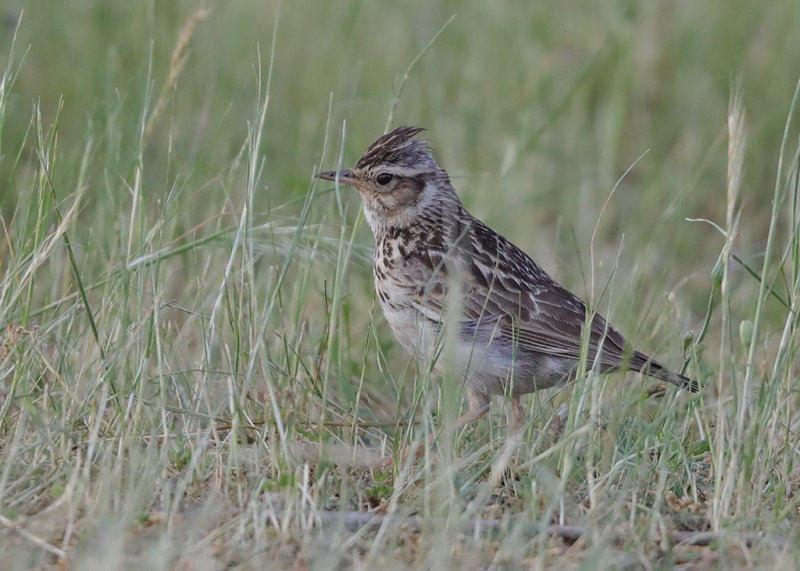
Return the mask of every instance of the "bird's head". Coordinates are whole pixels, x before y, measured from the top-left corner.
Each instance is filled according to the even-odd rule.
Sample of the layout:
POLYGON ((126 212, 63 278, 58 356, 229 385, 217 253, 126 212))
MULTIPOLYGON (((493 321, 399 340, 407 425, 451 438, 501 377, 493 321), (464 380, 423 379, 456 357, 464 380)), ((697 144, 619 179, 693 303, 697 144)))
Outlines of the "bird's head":
POLYGON ((358 191, 362 199, 367 220, 374 233, 396 226, 409 226, 428 207, 436 208, 436 204, 441 201, 441 193, 455 197, 446 172, 438 166, 433 157, 427 141, 413 138, 425 129, 417 127, 402 126, 380 137, 365 151, 352 168, 339 171, 328 171, 317 174, 319 178, 352 186, 358 191))

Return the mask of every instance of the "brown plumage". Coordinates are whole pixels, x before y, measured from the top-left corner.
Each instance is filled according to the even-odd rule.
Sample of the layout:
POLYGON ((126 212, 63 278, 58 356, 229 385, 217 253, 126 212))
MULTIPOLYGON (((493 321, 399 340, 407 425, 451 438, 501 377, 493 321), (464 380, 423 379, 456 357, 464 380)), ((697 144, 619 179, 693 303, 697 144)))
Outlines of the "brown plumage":
MULTIPOLYGON (((426 141, 413 138, 423 130, 415 127, 400 127, 376 140, 361 156, 352 169, 319 173, 318 177, 354 186, 361 196, 366 217, 375 237, 374 278, 379 302, 395 335, 406 350, 433 360, 448 310, 458 312, 458 342, 455 348, 459 370, 467 381, 470 411, 463 419, 471 420, 485 414, 493 394, 511 394, 513 409, 513 428, 519 428, 524 418, 519 395, 562 384, 574 376, 580 357, 582 333, 587 317, 586 306, 579 298, 561 286, 520 249, 467 212, 455 192, 446 173, 435 161, 426 141)), ((602 316, 595 314, 591 320, 587 365, 605 372, 627 369, 643 373, 697 393, 698 383, 667 368, 635 349, 602 316)))

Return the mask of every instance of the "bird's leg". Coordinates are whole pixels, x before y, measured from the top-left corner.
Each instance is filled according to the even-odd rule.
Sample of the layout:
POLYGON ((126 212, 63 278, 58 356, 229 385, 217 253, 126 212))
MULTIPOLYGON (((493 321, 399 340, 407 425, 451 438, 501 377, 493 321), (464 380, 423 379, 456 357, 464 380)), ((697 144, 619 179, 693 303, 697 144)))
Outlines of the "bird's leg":
MULTIPOLYGON (((430 436, 428 440, 428 445, 431 445, 440 437, 447 432, 453 431, 465 425, 486 415, 489 410, 490 404, 490 398, 488 394, 481 393, 468 387, 467 393, 469 405, 468 412, 430 436)), ((402 461, 406 458, 413 452, 415 456, 421 456, 425 450, 425 446, 418 446, 414 447, 409 445, 399 454, 397 460, 402 461)), ((372 467, 389 468, 395 461, 394 457, 388 456, 379 459, 375 462, 371 463, 372 467)), ((524 419, 524 410, 522 410, 523 415, 521 423, 524 419)))
MULTIPOLYGON (((469 408, 468 412, 441 429, 437 433, 430 436, 429 444, 431 444, 447 432, 451 432, 486 415, 489 410, 490 404, 490 398, 488 394, 481 393, 471 388, 467 388, 467 393, 469 408)), ((421 454, 422 447, 419 448, 417 454, 421 454)))
POLYGON ((463 426, 486 415, 489 410, 490 402, 490 397, 486 394, 478 392, 471 388, 467 388, 467 392, 469 407, 468 412, 457 419, 451 424, 439 431, 437 438, 447 430, 454 430, 463 426))
POLYGON ((510 403, 509 418, 508 425, 510 434, 516 434, 522 427, 526 418, 525 410, 521 402, 520 395, 513 395, 510 403))

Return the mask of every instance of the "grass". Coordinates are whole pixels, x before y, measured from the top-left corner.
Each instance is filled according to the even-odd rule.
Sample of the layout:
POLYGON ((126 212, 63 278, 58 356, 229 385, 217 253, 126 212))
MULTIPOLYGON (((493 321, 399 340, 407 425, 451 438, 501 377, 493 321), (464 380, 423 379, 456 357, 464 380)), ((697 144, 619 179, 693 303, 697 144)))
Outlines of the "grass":
POLYGON ((111 3, 12 3, 4 8, 0 97, 0 489, 0 558, 4 568, 291 568, 669 567, 673 565, 794 568, 800 564, 797 343, 800 290, 800 225, 798 149, 799 6, 787 0, 757 7, 746 2, 594 3, 588 6, 436 2, 416 8, 376 3, 111 3), (599 309, 643 350, 705 382, 701 396, 665 391, 636 375, 582 376, 567 389, 527 397, 530 421, 523 436, 508 439, 501 407, 388 471, 368 469, 368 460, 423 440, 463 408, 463 389, 452 376, 437 377, 401 352, 376 306, 370 275, 371 240, 354 195, 315 181, 313 173, 352 161, 390 123, 423 125, 468 208, 530 253, 554 276, 599 309), (565 426, 557 439, 547 429, 560 412, 565 426))

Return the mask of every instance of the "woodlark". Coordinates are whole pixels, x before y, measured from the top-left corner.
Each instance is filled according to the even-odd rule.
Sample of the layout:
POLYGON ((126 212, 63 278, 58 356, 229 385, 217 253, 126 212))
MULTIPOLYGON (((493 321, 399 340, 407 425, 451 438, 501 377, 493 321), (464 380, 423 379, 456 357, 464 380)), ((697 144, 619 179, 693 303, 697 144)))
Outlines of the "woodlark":
MULTIPOLYGON (((455 361, 468 390, 469 412, 456 422, 460 424, 481 417, 488 411, 491 395, 511 395, 511 429, 518 430, 525 420, 520 395, 562 384, 573 378, 579 363, 583 331, 588 317, 585 303, 557 283, 523 251, 466 211, 457 195, 445 170, 437 164, 426 141, 413 138, 424 129, 402 126, 379 138, 366 150, 351 169, 318 173, 319 178, 353 186, 360 194, 366 219, 375 237, 374 282, 381 308, 398 341, 406 350, 429 360, 435 358, 449 307, 457 311, 455 361)), ((637 371, 697 393, 698 383, 672 371, 634 348, 601 315, 592 315, 586 364, 604 373, 621 370, 637 371)))

